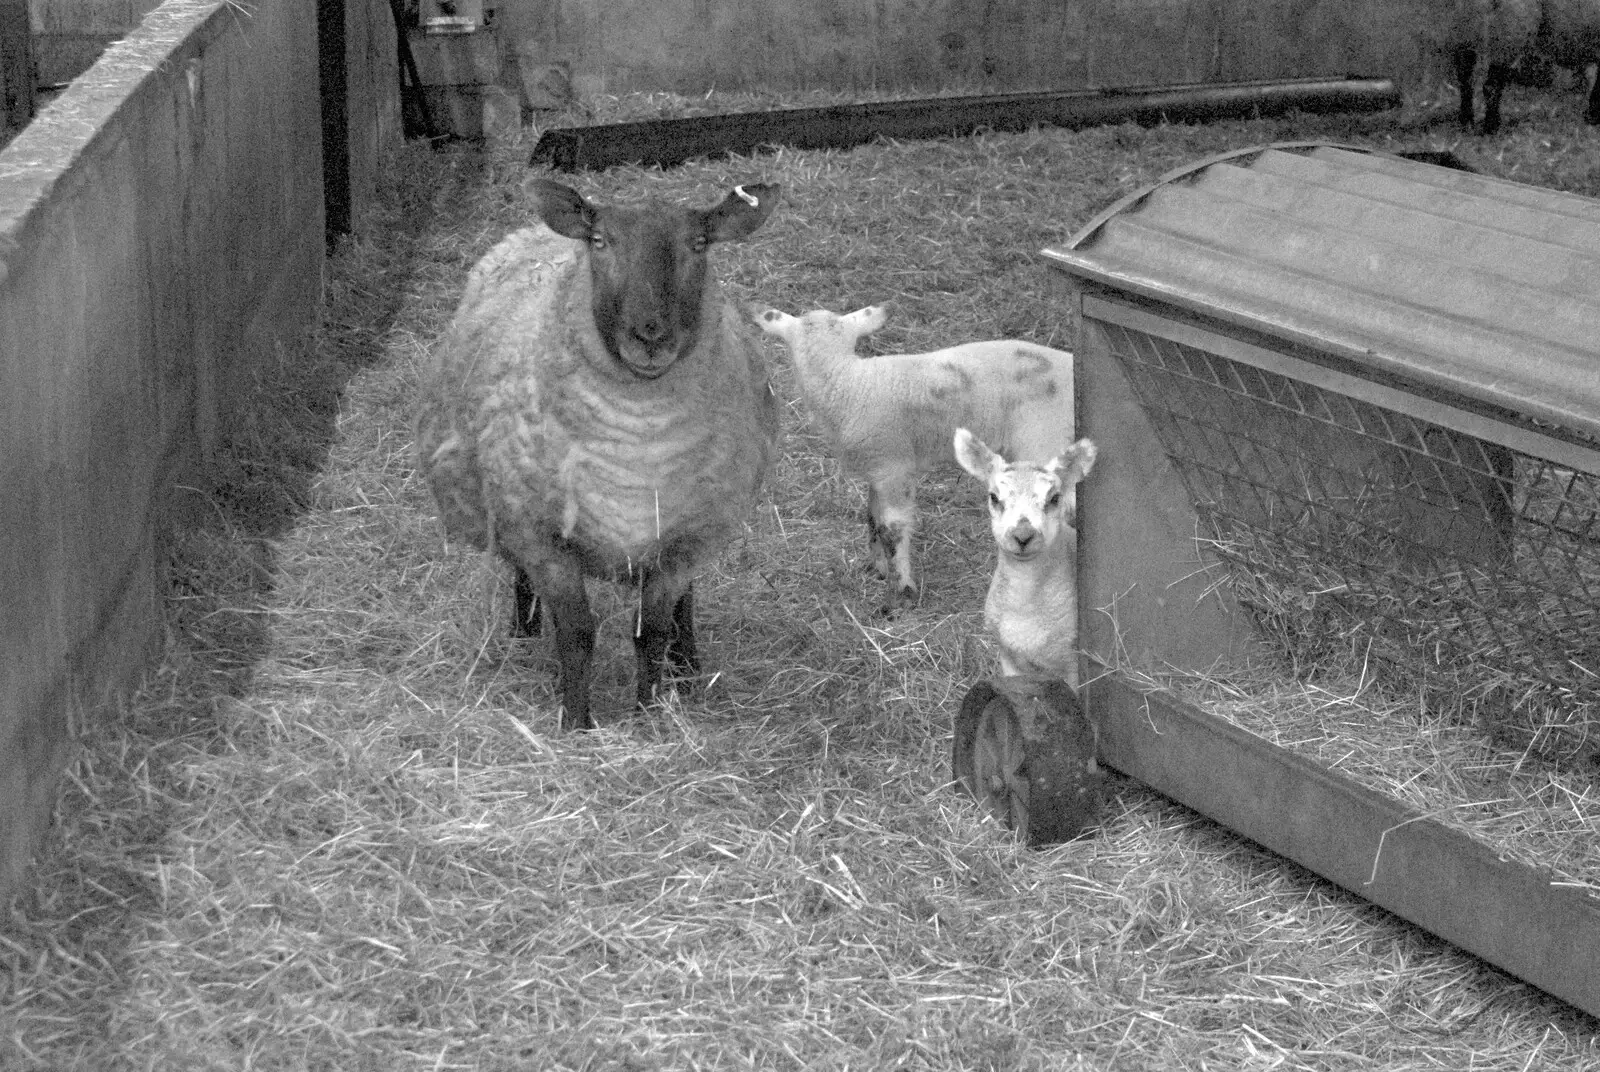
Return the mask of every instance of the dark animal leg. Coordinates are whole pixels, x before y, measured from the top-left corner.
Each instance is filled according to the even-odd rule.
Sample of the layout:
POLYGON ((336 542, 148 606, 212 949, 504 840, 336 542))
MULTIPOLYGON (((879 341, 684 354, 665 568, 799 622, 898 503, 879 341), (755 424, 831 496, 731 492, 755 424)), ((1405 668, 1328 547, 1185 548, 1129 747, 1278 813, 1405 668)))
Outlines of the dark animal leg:
POLYGON ((1595 125, 1600 125, 1600 70, 1597 70, 1594 84, 1591 88, 1585 113, 1585 119, 1588 124, 1595 125))
POLYGON ((684 676, 697 676, 700 668, 693 618, 693 593, 691 585, 678 600, 673 613, 674 636, 668 648, 668 658, 675 671, 684 676))
POLYGON ((681 666, 684 659, 691 667, 698 662, 693 632, 691 589, 675 574, 657 574, 645 579, 635 631, 637 704, 642 709, 654 701, 664 663, 670 659, 674 666, 681 666))
POLYGON ((1491 63, 1487 69, 1483 89, 1485 109, 1481 132, 1487 135, 1497 133, 1501 124, 1501 102, 1504 90, 1511 77, 1511 68, 1506 64, 1491 63))
POLYGON ((595 728, 590 711, 591 659, 595 641, 596 621, 589 607, 582 574, 575 563, 545 566, 540 591, 549 608, 555 628, 563 706, 560 728, 567 730, 595 728))
POLYGON ((514 595, 514 605, 510 633, 513 638, 537 637, 542 631, 542 616, 539 598, 525 570, 518 564, 515 568, 514 595))
POLYGON ((1476 64, 1476 51, 1470 46, 1460 46, 1452 51, 1452 61, 1459 89, 1459 121, 1462 127, 1471 130, 1474 125, 1474 98, 1473 75, 1476 64))

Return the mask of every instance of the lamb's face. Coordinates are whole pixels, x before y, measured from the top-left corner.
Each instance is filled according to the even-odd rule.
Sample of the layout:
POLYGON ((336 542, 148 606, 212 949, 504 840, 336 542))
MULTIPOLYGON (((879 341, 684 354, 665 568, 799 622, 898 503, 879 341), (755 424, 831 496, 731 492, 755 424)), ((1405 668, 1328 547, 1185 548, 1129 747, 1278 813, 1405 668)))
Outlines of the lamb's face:
POLYGON ((744 237, 765 222, 778 198, 778 186, 736 187, 720 205, 705 211, 652 202, 638 207, 596 206, 565 186, 541 179, 533 185, 543 219, 553 231, 587 243, 592 289, 592 311, 596 329, 609 354, 637 378, 654 379, 662 375, 698 344, 709 278, 707 252, 712 243, 744 237))
POLYGON ((1000 552, 1022 562, 1047 552, 1073 522, 1068 509, 1065 485, 1056 471, 1024 462, 1004 466, 990 475, 988 501, 991 518, 991 529, 1000 552))
POLYGON ((1024 461, 1009 463, 965 429, 957 429, 955 441, 956 458, 969 473, 987 482, 992 533, 1002 554, 1021 562, 1049 553, 1064 534, 1076 524, 1067 490, 1087 475, 1095 462, 1096 448, 1090 440, 1082 439, 1045 465, 1024 461))

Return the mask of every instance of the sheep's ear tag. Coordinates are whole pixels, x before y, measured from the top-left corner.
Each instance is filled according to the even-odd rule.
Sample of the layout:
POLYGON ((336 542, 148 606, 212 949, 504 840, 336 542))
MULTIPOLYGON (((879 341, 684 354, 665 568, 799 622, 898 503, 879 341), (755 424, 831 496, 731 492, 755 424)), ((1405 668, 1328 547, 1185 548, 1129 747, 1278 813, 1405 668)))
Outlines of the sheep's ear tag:
POLYGON ((748 205, 753 208, 759 207, 760 202, 758 197, 747 192, 742 184, 733 186, 733 192, 748 205))

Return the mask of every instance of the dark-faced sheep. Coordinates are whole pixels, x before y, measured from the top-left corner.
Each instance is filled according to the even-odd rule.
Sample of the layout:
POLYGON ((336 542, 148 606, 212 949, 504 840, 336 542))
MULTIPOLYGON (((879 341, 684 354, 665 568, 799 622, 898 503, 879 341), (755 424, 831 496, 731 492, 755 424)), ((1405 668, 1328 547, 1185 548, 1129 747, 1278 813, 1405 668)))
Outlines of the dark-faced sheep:
POLYGON ((798 318, 770 308, 757 313, 758 326, 787 343, 807 407, 847 474, 868 481, 868 543, 879 573, 890 581, 884 610, 893 611, 916 602, 919 589, 913 576, 910 545, 915 526, 917 481, 921 474, 951 466, 950 440, 956 428, 965 425, 1019 458, 1045 461, 1069 444, 1062 430, 1072 428, 1073 377, 1072 354, 1021 340, 994 340, 962 344, 926 353, 862 357, 855 352, 858 339, 884 325, 887 314, 882 306, 869 306, 844 315, 817 309, 798 318))
POLYGON ((508 235, 475 266, 422 389, 417 426, 418 456, 448 535, 502 556, 515 572, 514 636, 540 632, 540 601, 548 606, 557 637, 564 729, 592 727, 589 692, 596 623, 587 599, 586 576, 635 587, 640 591, 634 634, 637 701, 642 708, 654 699, 665 662, 686 675, 699 671, 693 619, 692 578, 740 532, 769 471, 778 429, 776 403, 754 333, 729 304, 707 261, 708 246, 748 236, 768 218, 781 192, 776 185, 743 185, 709 210, 653 202, 634 207, 596 205, 562 184, 537 178, 527 185, 543 223, 508 235))

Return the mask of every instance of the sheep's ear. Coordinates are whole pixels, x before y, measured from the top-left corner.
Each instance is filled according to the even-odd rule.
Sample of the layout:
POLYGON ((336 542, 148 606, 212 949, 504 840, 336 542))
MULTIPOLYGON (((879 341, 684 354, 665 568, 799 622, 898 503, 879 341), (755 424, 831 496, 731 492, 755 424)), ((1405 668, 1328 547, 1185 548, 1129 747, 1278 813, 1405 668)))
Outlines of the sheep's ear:
POLYGON ((991 449, 966 428, 962 427, 957 429, 954 435, 954 452, 958 462, 968 473, 981 480, 987 482, 999 458, 991 449))
POLYGON ((707 240, 713 242, 736 240, 747 236, 758 228, 768 219, 780 198, 781 188, 780 184, 749 184, 736 186, 720 204, 704 212, 702 218, 707 240))
POLYGON ((798 319, 774 308, 753 310, 755 322, 764 331, 787 341, 798 324, 798 319))
POLYGON ((592 238, 596 209, 574 190, 567 186, 542 177, 534 177, 526 183, 524 189, 535 200, 540 218, 555 232, 569 238, 587 241, 592 238))
POLYGON ((1083 437, 1050 462, 1047 468, 1053 473, 1057 474, 1064 484, 1069 486, 1087 477, 1092 469, 1097 456, 1097 449, 1091 440, 1083 437))
POLYGON ((879 330, 887 321, 887 310, 884 305, 863 307, 840 317, 859 338, 879 330))

